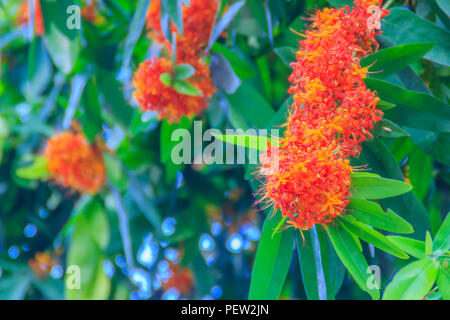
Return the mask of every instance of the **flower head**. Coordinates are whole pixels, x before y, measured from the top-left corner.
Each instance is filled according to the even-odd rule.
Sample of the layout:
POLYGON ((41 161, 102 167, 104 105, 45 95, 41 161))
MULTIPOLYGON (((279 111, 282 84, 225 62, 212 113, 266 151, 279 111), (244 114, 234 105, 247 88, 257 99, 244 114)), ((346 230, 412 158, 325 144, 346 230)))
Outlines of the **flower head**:
POLYGON ((160 76, 165 73, 173 75, 173 63, 169 60, 165 58, 153 58, 155 59, 143 62, 139 67, 135 74, 133 79, 134 85, 137 89, 134 93, 134 97, 143 109, 157 112, 160 118, 167 118, 170 122, 179 121, 182 116, 192 117, 208 106, 206 98, 210 98, 215 90, 209 76, 209 68, 201 64, 197 66, 195 75, 187 81, 203 93, 203 96, 189 96, 178 92, 172 87, 167 86, 160 81, 160 76))
POLYGON ((48 169, 53 179, 57 184, 74 189, 80 192, 88 192, 94 194, 98 193, 101 188, 105 183, 106 179, 106 171, 101 152, 96 146, 90 145, 82 134, 74 133, 69 130, 49 139, 45 148, 44 155, 47 159, 48 169))
MULTIPOLYGON (((273 170, 271 163, 263 164, 259 173, 267 179, 260 192, 264 195, 260 201, 271 204, 285 216, 290 224, 301 229, 310 229, 313 225, 331 222, 333 218, 343 213, 350 196, 351 174, 354 170, 350 165, 349 157, 359 157, 362 142, 371 137, 370 131, 381 118, 382 112, 376 109, 378 97, 365 86, 364 80, 368 70, 360 67, 360 58, 370 53, 378 47, 375 40, 376 30, 368 28, 367 21, 371 13, 366 9, 371 5, 380 4, 378 0, 355 0, 355 7, 351 12, 348 7, 339 9, 325 9, 316 12, 311 28, 306 32, 306 38, 300 42, 300 49, 297 53, 297 61, 292 64, 293 71, 289 79, 291 85, 289 92, 295 97, 286 126, 285 138, 280 141, 279 156, 277 170, 273 170)), ((381 17, 388 13, 382 10, 381 17)))

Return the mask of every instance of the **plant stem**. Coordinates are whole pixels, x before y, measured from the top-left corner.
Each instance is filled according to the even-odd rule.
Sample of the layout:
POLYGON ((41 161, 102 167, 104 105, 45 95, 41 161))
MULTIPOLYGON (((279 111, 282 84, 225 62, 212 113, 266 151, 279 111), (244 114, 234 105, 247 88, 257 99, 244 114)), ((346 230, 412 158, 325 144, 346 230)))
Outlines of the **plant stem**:
POLYGON ((317 276, 318 292, 319 300, 327 300, 327 291, 325 278, 321 258, 321 253, 320 244, 317 232, 315 226, 313 226, 310 233, 313 246, 314 258, 315 266, 316 264, 317 276))
POLYGON ((116 209, 119 221, 119 227, 123 245, 127 267, 130 270, 134 268, 134 265, 132 253, 132 246, 131 239, 128 222, 128 217, 123 205, 122 198, 120 192, 114 187, 110 185, 111 192, 115 201, 116 209))
POLYGON ((385 3, 385 5, 381 8, 385 9, 388 9, 390 6, 394 1, 395 0, 389 0, 389 1, 385 3))

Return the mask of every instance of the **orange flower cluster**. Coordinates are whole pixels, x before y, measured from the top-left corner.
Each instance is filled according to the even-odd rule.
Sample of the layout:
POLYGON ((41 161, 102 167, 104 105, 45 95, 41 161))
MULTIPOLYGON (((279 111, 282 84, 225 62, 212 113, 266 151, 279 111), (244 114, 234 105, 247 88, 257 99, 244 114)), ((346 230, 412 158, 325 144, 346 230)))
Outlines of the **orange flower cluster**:
POLYGON ((170 269, 171 275, 166 282, 162 282, 162 287, 166 290, 173 288, 177 289, 179 293, 185 295, 189 295, 193 286, 193 275, 192 271, 188 268, 183 268, 176 264, 170 263, 170 269))
MULTIPOLYGON (((262 166, 260 174, 266 176, 266 182, 261 191, 264 195, 262 200, 274 205, 275 209, 280 209, 284 217, 288 217, 288 223, 295 227, 305 230, 316 224, 327 224, 343 212, 349 201, 352 168, 348 157, 358 157, 361 149, 360 144, 371 136, 370 131, 376 122, 381 119, 382 112, 376 109, 378 99, 375 93, 368 90, 363 80, 369 70, 360 67, 360 58, 372 52, 377 46, 375 39, 376 31, 368 28, 367 21, 371 14, 368 8, 372 5, 381 5, 378 0, 356 0, 352 12, 348 7, 339 9, 324 9, 316 13, 312 26, 306 33, 305 40, 300 42, 301 49, 297 53, 297 61, 292 64, 294 70, 289 79, 291 86, 289 91, 294 97, 294 103, 286 125, 285 138, 280 140, 277 171, 273 168, 274 164, 270 162, 262 166)), ((387 14, 387 10, 382 10, 381 17, 387 14)), ((268 152, 267 157, 273 156, 268 152)))
POLYGON ((85 0, 86 4, 81 10, 81 14, 83 17, 83 18, 92 23, 94 23, 97 19, 98 15, 97 11, 98 7, 97 0, 85 0))
MULTIPOLYGON (((43 16, 42 13, 40 2, 39 0, 35 0, 34 3, 35 15, 34 13, 35 25, 35 34, 38 35, 42 35, 45 33, 43 16)), ((29 2, 28 0, 24 0, 21 4, 18 10, 18 12, 16 18, 16 23, 17 25, 21 25, 28 22, 30 18, 30 13, 29 2)))
MULTIPOLYGON (((171 87, 167 87, 160 82, 159 77, 162 73, 172 74, 175 66, 168 60, 164 58, 155 58, 151 61, 145 61, 138 68, 133 80, 136 90, 134 96, 137 102, 146 110, 156 111, 160 118, 166 118, 171 122, 178 122, 182 116, 192 117, 210 105, 208 99, 212 97, 216 90, 212 80, 209 68, 203 58, 213 25, 218 6, 216 1, 202 0, 190 0, 190 6, 183 5, 183 35, 176 33, 176 64, 188 64, 195 68, 195 74, 187 81, 202 92, 203 96, 190 96, 177 92, 171 87)), ((153 40, 164 45, 172 55, 172 44, 165 39, 162 30, 160 21, 161 15, 160 1, 152 1, 147 14, 147 27, 151 29, 150 35, 153 40)), ((177 29, 172 24, 171 28, 174 33, 177 29)))
POLYGON ((65 187, 69 187, 81 192, 88 192, 92 194, 98 193, 101 188, 105 183, 106 179, 106 171, 101 152, 97 147, 89 145, 83 135, 68 131, 60 134, 48 140, 44 153, 47 160, 47 167, 55 182, 65 187))

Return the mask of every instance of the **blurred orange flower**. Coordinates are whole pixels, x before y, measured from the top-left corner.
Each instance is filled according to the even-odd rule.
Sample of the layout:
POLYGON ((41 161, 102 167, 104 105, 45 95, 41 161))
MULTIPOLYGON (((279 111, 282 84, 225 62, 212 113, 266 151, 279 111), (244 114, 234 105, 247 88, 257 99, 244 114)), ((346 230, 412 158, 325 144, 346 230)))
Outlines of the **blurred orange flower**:
POLYGON ((98 193, 106 181, 106 171, 101 151, 98 147, 89 144, 82 134, 67 131, 49 139, 45 148, 44 155, 46 157, 48 169, 53 179, 57 184, 74 189, 80 192, 88 192, 92 194, 98 193))

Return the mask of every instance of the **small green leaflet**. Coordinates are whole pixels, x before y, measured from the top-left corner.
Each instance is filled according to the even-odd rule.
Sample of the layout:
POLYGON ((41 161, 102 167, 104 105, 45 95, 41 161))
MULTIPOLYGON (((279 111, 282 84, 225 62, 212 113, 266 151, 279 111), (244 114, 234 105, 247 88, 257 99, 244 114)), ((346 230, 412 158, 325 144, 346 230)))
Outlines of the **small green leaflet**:
POLYGON ((33 180, 45 179, 49 177, 49 173, 47 169, 47 160, 48 159, 43 156, 36 156, 31 164, 31 165, 24 167, 19 168, 16 170, 16 174, 19 178, 33 180))

